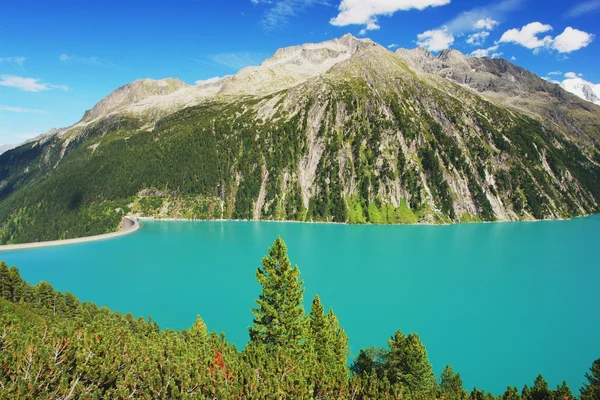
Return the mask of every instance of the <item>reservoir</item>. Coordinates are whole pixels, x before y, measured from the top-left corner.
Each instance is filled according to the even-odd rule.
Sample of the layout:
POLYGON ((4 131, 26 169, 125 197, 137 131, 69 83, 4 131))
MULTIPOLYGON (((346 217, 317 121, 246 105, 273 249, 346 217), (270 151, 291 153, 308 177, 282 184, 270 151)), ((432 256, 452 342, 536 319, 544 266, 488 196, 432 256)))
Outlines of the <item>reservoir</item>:
POLYGON ((393 226, 252 222, 143 221, 141 229, 132 234, 108 240, 53 247, 2 252, 0 258, 19 268, 23 278, 33 284, 43 280, 51 283, 55 289, 72 293, 83 300, 136 316, 151 316, 162 328, 183 329, 190 327, 199 313, 212 331, 222 332, 241 349, 248 339, 248 328, 252 323, 251 309, 261 290, 254 273, 275 237, 280 236, 287 242, 291 262, 299 266, 305 289, 304 301, 306 311, 317 293, 326 308, 332 307, 349 337, 353 358, 365 346, 383 346, 395 330, 419 333, 437 375, 449 364, 460 373, 466 389, 479 388, 500 395, 508 385, 532 385, 537 374, 542 373, 553 389, 565 379, 576 395, 593 360, 600 358, 600 215, 566 221, 556 221, 428 226, 393 226))

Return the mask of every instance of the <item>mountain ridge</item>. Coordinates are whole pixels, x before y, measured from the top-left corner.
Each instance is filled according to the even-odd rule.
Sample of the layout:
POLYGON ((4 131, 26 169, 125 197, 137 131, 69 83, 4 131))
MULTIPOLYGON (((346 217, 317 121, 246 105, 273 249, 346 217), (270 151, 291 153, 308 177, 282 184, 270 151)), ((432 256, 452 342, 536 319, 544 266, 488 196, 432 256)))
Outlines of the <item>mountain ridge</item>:
MULTIPOLYGON (((188 84, 177 78, 167 78, 158 80, 143 78, 124 85, 116 89, 85 112, 81 120, 69 127, 58 130, 62 134, 114 114, 124 114, 128 113, 140 115, 147 114, 147 127, 151 129, 157 120, 181 109, 197 105, 217 98, 221 100, 228 97, 247 95, 251 91, 254 95, 264 94, 290 87, 326 72, 335 65, 346 60, 359 48, 366 45, 378 46, 385 51, 391 51, 367 38, 360 39, 346 33, 342 37, 319 43, 309 43, 281 48, 258 66, 243 67, 237 74, 197 82, 193 85, 188 84), (268 74, 277 74, 272 69, 287 61, 298 68, 298 58, 310 59, 310 56, 300 57, 307 52, 317 53, 328 50, 335 50, 342 56, 313 71, 302 71, 286 70, 280 73, 290 80, 286 82, 277 81, 273 88, 264 88, 264 80, 256 79, 261 85, 252 85, 250 75, 263 73, 265 67, 268 74), (116 106, 113 99, 119 97, 116 106), (106 103, 114 103, 106 108, 106 103), (292 76, 296 72, 301 76, 292 76)), ((455 49, 441 50, 436 57, 425 48, 417 47, 412 49, 399 48, 394 52, 411 68, 419 72, 437 74, 453 81, 470 87, 493 99, 494 87, 489 81, 479 82, 471 78, 468 83, 465 68, 472 68, 472 72, 479 72, 476 66, 491 74, 519 71, 529 74, 537 80, 537 85, 546 83, 536 75, 501 58, 493 58, 468 56, 455 49), (455 74, 456 67, 461 74, 458 78, 455 74)), ((518 108, 522 111, 531 112, 516 101, 505 105, 518 108)), ((547 83, 546 92, 551 92, 551 84, 547 83)), ((502 86, 497 89, 501 91, 506 88, 502 86)), ((514 76, 509 75, 515 84, 514 76)), ((570 93, 574 91, 564 91, 570 93)))
POLYGON ((242 69, 237 75, 182 86, 162 96, 142 84, 141 95, 117 92, 114 102, 105 101, 107 116, 82 122, 0 156, 0 241, 8 243, 113 231, 124 214, 161 217, 320 221, 359 223, 443 223, 483 220, 520 220, 565 218, 597 212, 600 202, 600 109, 504 60, 470 57, 453 50, 434 55, 422 49, 391 51, 371 41, 347 36, 318 44, 309 44, 281 49, 259 66, 242 69), (71 219, 83 215, 88 221, 86 227, 66 227, 71 219), (48 227, 39 222, 51 212, 58 221, 48 227), (123 105, 122 99, 136 101, 123 105))

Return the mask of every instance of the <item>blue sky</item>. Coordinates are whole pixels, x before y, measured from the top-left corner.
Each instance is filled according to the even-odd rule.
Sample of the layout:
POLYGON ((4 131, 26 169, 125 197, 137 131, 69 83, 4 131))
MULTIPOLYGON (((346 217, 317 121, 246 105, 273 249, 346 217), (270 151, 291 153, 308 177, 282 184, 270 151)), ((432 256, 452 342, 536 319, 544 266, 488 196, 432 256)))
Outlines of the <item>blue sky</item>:
POLYGON ((234 73, 245 66, 258 64, 281 47, 330 39, 349 33, 370 38, 384 46, 413 48, 420 45, 434 51, 449 47, 471 54, 503 57, 544 77, 560 81, 566 72, 573 72, 594 83, 600 83, 600 46, 599 42, 600 0, 502 0, 498 1, 458 0, 230 0, 114 1, 0 0, 0 144, 17 143, 53 128, 68 126, 78 121, 86 110, 117 87, 139 78, 177 77, 189 83, 200 80, 234 73))

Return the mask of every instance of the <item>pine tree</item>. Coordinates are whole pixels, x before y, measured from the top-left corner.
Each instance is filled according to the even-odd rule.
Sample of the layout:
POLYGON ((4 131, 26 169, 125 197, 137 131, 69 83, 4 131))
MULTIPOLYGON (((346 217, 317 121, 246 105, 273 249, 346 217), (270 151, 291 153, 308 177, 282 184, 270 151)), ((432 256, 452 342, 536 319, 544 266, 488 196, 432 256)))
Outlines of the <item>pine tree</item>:
POLYGON ((387 357, 387 351, 384 349, 371 346, 364 349, 360 349, 359 354, 350 367, 351 372, 356 375, 366 375, 371 373, 375 373, 379 379, 382 379, 385 374, 385 360, 387 357))
POLYGON ((312 302, 311 311, 308 316, 309 320, 310 335, 314 353, 319 363, 326 363, 332 358, 329 332, 329 324, 319 297, 317 294, 312 302))
POLYGON ((311 311, 308 316, 309 324, 309 334, 310 344, 314 361, 313 373, 315 383, 313 393, 313 398, 320 398, 324 396, 328 398, 334 396, 347 387, 348 374, 347 361, 347 344, 348 340, 343 329, 340 328, 338 320, 331 309, 326 316, 318 294, 312 302, 311 311))
POLYGON ((553 394, 551 390, 549 389, 548 384, 545 380, 541 374, 535 378, 534 386, 531 389, 528 399, 533 400, 552 400, 553 394))
POLYGON ((557 400, 573 400, 573 395, 571 391, 566 382, 564 380, 562 384, 557 386, 557 388, 554 392, 554 398, 557 400))
POLYGON ((429 393, 435 389, 436 385, 435 376, 428 358, 427 352, 418 335, 413 333, 406 336, 399 330, 388 341, 390 350, 387 356, 385 368, 387 372, 388 378, 392 384, 399 382, 406 386, 411 393, 418 394, 422 394, 429 393))
POLYGON ((194 346, 203 346, 207 343, 208 333, 207 327, 200 315, 197 315, 196 320, 193 326, 187 333, 188 339, 192 344, 194 346))
POLYGON ((332 344, 335 368, 337 374, 346 380, 349 374, 348 363, 348 337, 343 328, 341 328, 337 317, 330 308, 327 318, 329 323, 329 327, 332 334, 332 344))
POLYGON ((454 372, 450 365, 447 365, 441 375, 440 389, 442 394, 445 399, 450 400, 460 400, 468 398, 468 393, 463 388, 462 381, 459 374, 454 372))
POLYGON ((580 397, 581 400, 600 400, 600 358, 593 362, 589 372, 585 376, 588 382, 584 384, 580 391, 581 396, 580 397))
POLYGON ((11 282, 9 274, 9 269, 6 263, 3 260, 0 264, 0 296, 8 300, 12 301, 12 293, 11 282))
POLYGON ((508 386, 501 398, 501 400, 519 400, 521 399, 521 395, 519 393, 518 389, 515 387, 508 386))
POLYGON ((302 287, 303 282, 299 280, 300 273, 297 266, 292 267, 287 254, 287 248, 283 240, 279 236, 268 251, 268 255, 262 259, 262 268, 257 268, 256 277, 262 288, 262 293, 256 301, 258 307, 252 310, 255 317, 253 327, 249 329, 251 341, 268 345, 297 346, 303 338, 303 319, 304 311, 302 303, 304 289, 302 287))

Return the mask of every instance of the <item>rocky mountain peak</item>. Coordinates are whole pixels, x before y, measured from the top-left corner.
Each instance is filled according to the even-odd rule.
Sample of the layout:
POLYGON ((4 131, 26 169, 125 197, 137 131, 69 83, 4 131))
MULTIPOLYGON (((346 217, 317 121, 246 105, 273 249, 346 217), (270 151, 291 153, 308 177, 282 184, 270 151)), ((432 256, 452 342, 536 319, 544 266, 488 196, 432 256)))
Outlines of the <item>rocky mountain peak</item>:
POLYGON ((222 89, 219 93, 223 95, 250 94, 266 94, 292 87, 309 79, 323 74, 335 65, 351 58, 359 49, 377 46, 371 39, 359 39, 347 34, 339 38, 319 43, 309 43, 301 45, 282 48, 276 51, 272 57, 264 61, 260 66, 244 68, 223 85, 222 89))
POLYGON ((91 110, 86 111, 82 120, 84 122, 89 122, 99 117, 107 115, 112 112, 126 108, 151 96, 161 95, 166 95, 190 86, 179 79, 173 78, 160 79, 162 80, 146 79, 139 79, 118 88, 111 93, 94 106, 91 110))
POLYGON ((469 57, 465 55, 459 51, 455 49, 446 49, 441 51, 440 51, 437 57, 440 60, 452 63, 461 62, 465 62, 469 57))
POLYGON ((369 39, 359 39, 349 34, 342 35, 342 37, 319 43, 308 43, 300 45, 287 47, 278 49, 273 56, 262 63, 260 67, 267 67, 283 63, 292 63, 296 64, 305 62, 309 64, 322 64, 332 59, 336 60, 343 56, 350 56, 355 53, 358 48, 375 44, 369 39))

